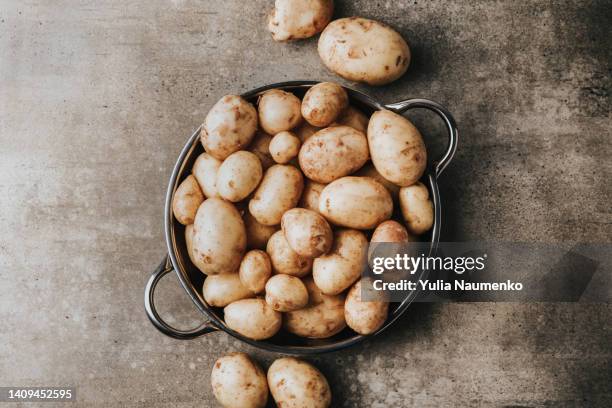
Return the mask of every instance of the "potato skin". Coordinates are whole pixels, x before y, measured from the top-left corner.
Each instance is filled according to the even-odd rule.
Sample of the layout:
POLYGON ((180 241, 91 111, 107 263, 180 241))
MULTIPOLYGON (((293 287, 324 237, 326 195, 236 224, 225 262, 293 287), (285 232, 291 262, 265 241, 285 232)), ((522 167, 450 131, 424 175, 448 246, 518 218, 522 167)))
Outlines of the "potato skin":
POLYGON ((370 301, 372 302, 361 301, 361 289, 362 281, 360 280, 351 288, 346 298, 345 305, 345 317, 347 325, 356 332, 362 335, 366 335, 374 333, 385 323, 388 313, 388 302, 380 301, 370 301))
POLYGON ((180 183, 173 196, 172 205, 174 216, 181 224, 186 225, 193 224, 197 210, 204 200, 204 196, 194 176, 190 175, 180 183))
POLYGON ((261 340, 269 338, 275 335, 280 328, 282 323, 281 313, 274 310, 261 298, 252 298, 235 301, 224 308, 224 319, 227 326, 231 329, 253 340, 261 340))
POLYGON ((272 136, 266 133, 261 130, 258 130, 255 135, 253 140, 249 147, 249 151, 255 154, 259 159, 261 163, 263 170, 266 170, 270 167, 275 164, 275 162, 272 157, 269 150, 269 146, 272 139, 272 136))
POLYGON ((331 20, 333 13, 333 0, 275 0, 275 7, 268 19, 268 30, 272 33, 272 38, 276 41, 287 41, 308 38, 320 33, 331 20))
POLYGON ((216 187, 220 196, 225 199, 232 202, 237 202, 246 198, 257 186, 261 180, 263 175, 263 171, 262 166, 258 158, 254 153, 247 151, 239 151, 231 154, 225 159, 219 168, 217 175, 216 187))
POLYGON ((268 241, 275 232, 279 230, 279 226, 267 226, 260 223, 251 215, 249 211, 246 211, 244 217, 247 236, 247 247, 251 249, 265 249, 268 241))
POLYGON ((432 201, 429 198, 429 192, 426 186, 419 182, 411 186, 401 188, 399 194, 400 208, 407 225, 408 230, 412 233, 418 235, 428 231, 433 226, 434 218, 434 210, 432 201))
POLYGON ((384 186, 389 192, 392 198, 395 199, 397 198, 399 193, 400 187, 386 179, 379 173, 371 162, 369 162, 365 165, 355 173, 355 176, 364 177, 370 177, 372 178, 384 186))
POLYGON ((313 135, 321 129, 321 128, 310 125, 308 122, 304 121, 302 124, 294 129, 293 132, 300 140, 302 144, 313 135))
POLYGON ((307 257, 303 257, 297 254, 291 247, 287 241, 283 232, 282 231, 278 231, 272 235, 268 242, 266 251, 270 257, 274 273, 281 274, 285 274, 302 277, 309 273, 312 267, 312 259, 307 257))
POLYGON ((222 162, 207 153, 201 153, 193 164, 192 173, 197 180, 202 191, 207 198, 219 197, 217 190, 216 183, 218 170, 222 162))
POLYGON ((301 142, 299 138, 291 132, 287 131, 283 131, 275 135, 270 142, 269 149, 271 156, 276 163, 283 164, 287 163, 297 156, 300 150, 301 142))
POLYGON ((319 213, 319 198, 321 192, 325 186, 325 184, 321 184, 310 180, 306 180, 306 181, 303 193, 299 203, 300 207, 314 211, 319 213))
POLYGON ((272 268, 270 259, 268 254, 261 250, 251 250, 245 254, 241 262, 239 270, 239 277, 243 286, 254 293, 258 294, 264 291, 265 285, 272 273, 272 268))
POLYGON ((268 370, 267 377, 270 390, 274 400, 279 407, 288 408, 328 408, 331 404, 331 391, 328 382, 321 372, 309 363, 292 357, 286 357, 278 359, 272 363, 268 370))
POLYGON ((318 41, 318 52, 322 61, 327 68, 344 78, 353 81, 362 82, 372 85, 381 85, 389 83, 401 77, 406 71, 410 62, 411 53, 408 45, 401 35, 387 25, 376 21, 358 17, 350 17, 336 20, 332 22, 325 28, 318 41))
POLYGON ((265 286, 265 301, 275 310, 281 312, 287 312, 300 309, 307 305, 308 301, 308 291, 300 279, 294 276, 283 274, 278 274, 271 277, 267 282, 265 286))
POLYGON ((381 223, 374 231, 371 238, 372 243, 382 242, 395 243, 405 243, 411 241, 411 237, 405 227, 396 221, 392 220, 388 220, 381 223))
POLYGON ((262 180, 253 197, 249 203, 249 211, 260 224, 271 226, 279 224, 283 213, 288 210, 295 207, 300 199, 304 183, 302 173, 296 168, 290 165, 274 165, 266 171, 262 180))
POLYGON ((191 261, 197 269, 204 273, 203 271, 205 268, 204 264, 196 258, 193 252, 193 246, 194 226, 193 224, 185 226, 185 239, 187 251, 189 257, 191 261))
POLYGON ((208 304, 215 307, 224 307, 237 300, 253 297, 254 293, 242 284, 238 273, 228 273, 230 274, 211 275, 205 279, 203 287, 203 297, 208 304))
POLYGON ((358 109, 352 106, 348 106, 346 110, 342 113, 340 115, 331 126, 337 126, 342 125, 351 127, 363 133, 363 134, 367 134, 367 130, 369 119, 365 114, 358 109))
POLYGON ((216 360, 211 373, 211 383, 214 396, 221 405, 226 408, 263 408, 266 406, 268 397, 268 388, 266 375, 262 369, 244 353, 232 353, 216 360))
POLYGON ((311 87, 304 96, 301 106, 301 112, 304 119, 313 126, 320 127, 328 127, 348 106, 349 101, 348 95, 344 88, 335 83, 329 82, 321 82, 311 87))
POLYGON ((425 144, 419 131, 410 121, 402 116, 387 110, 382 110, 374 113, 370 119, 367 135, 372 161, 378 172, 386 179, 400 186, 408 186, 417 182, 424 173, 427 163, 427 154, 425 144))
POLYGON ((332 246, 333 236, 331 228, 327 221, 319 213, 309 210, 301 208, 294 208, 284 213, 281 220, 281 227, 287 241, 293 250, 299 255, 306 257, 317 257, 328 252, 332 246))
POLYGON ((274 135, 282 131, 287 131, 297 126, 302 122, 302 118, 300 110, 301 104, 300 99, 290 92, 286 92, 279 89, 272 89, 263 93, 260 97, 258 105, 259 119, 259 123, 262 129, 270 135, 274 135))

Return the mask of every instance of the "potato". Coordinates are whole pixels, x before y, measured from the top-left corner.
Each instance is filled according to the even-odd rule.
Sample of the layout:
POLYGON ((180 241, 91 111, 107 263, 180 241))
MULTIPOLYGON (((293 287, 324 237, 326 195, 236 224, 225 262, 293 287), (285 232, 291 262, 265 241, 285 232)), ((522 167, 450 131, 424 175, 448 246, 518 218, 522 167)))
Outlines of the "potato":
POLYGON ((249 151, 255 154, 259 159, 261 163, 263 169, 266 170, 270 167, 275 164, 269 150, 269 145, 273 137, 260 130, 258 130, 255 135, 253 141, 249 147, 249 151))
POLYGON ((273 89, 265 92, 261 95, 258 103, 259 113, 259 122, 262 129, 269 134, 274 135, 282 131, 290 130, 300 124, 302 120, 300 111, 301 103, 300 99, 290 92, 286 92, 278 89, 273 89))
POLYGON ((331 126, 335 126, 342 125, 351 127, 365 134, 367 133, 367 130, 369 119, 366 115, 356 108, 352 106, 348 106, 348 107, 336 120, 331 126))
POLYGON ((397 198, 399 193, 400 187, 386 179, 379 173, 371 162, 369 162, 360 169, 355 173, 355 176, 364 177, 370 177, 372 178, 381 184, 388 190, 391 195, 393 199, 397 198))
POLYGON ((314 211, 319 213, 319 197, 321 192, 325 186, 324 184, 317 183, 311 180, 307 180, 305 184, 304 190, 299 204, 300 207, 314 211))
POLYGON ((411 186, 401 188, 399 194, 400 208, 407 225, 408 230, 412 233, 418 235, 427 231, 433 226, 434 218, 434 210, 432 201, 429 198, 429 193, 426 186, 419 182, 411 186))
POLYGON ((274 165, 266 171, 262 180, 253 197, 249 203, 249 211, 260 224, 270 226, 279 224, 283 213, 288 210, 295 207, 300 199, 304 183, 302 173, 296 168, 290 165, 274 165))
POLYGON ((194 228, 193 224, 185 226, 185 239, 187 251, 189 258, 194 265, 199 270, 203 272, 205 268, 204 264, 199 260, 195 257, 193 251, 193 244, 194 228))
POLYGON ((193 224, 197 210, 204 200, 204 196, 194 176, 193 175, 189 175, 180 183, 173 196, 172 205, 174 216, 181 224, 186 225, 193 224))
POLYGON ((288 131, 284 131, 275 135, 270 142, 269 149, 271 156, 276 163, 283 164, 287 163, 298 155, 300 149, 301 143, 300 139, 295 135, 288 131))
POLYGON ((311 87, 304 96, 301 107, 301 113, 304 119, 313 126, 322 127, 326 127, 336 120, 339 116, 348 106, 348 95, 344 88, 335 83, 329 82, 321 82, 311 87))
POLYGON ((335 295, 339 294, 349 287, 359 278, 364 267, 365 256, 368 246, 368 241, 364 234, 356 230, 343 229, 336 231, 334 243, 331 250, 328 254, 315 259, 313 263, 313 278, 315 283, 322 293, 328 295, 335 295))
POLYGON ((328 382, 321 372, 309 363, 292 357, 284 357, 274 361, 268 370, 267 377, 270 390, 274 400, 278 407, 287 408, 325 408, 331 406, 331 391, 328 382))
POLYGON ((203 287, 203 296, 205 301, 210 305, 216 307, 224 307, 237 300, 248 298, 254 296, 254 292, 250 290, 242 284, 238 273, 228 273, 230 274, 211 275, 205 279, 203 287))
POLYGON ((193 254, 197 261, 202 267, 202 271, 207 274, 233 273, 237 271, 246 247, 246 229, 240 214, 232 204, 219 198, 208 198, 200 207, 197 212, 194 225, 193 254))
POLYGON ((284 213, 281 220, 281 227, 285 237, 290 247, 299 255, 305 257, 317 257, 328 252, 332 246, 333 236, 331 228, 327 221, 317 212, 301 208, 294 208, 284 213))
POLYGON ((245 254, 241 262, 239 270, 239 277, 242 285, 252 292, 257 294, 263 292, 266 284, 272 273, 272 268, 270 259, 268 254, 261 250, 251 250, 245 254))
POLYGON ((344 307, 345 297, 342 295, 327 295, 323 294, 310 277, 304 279, 304 284, 308 291, 309 300, 308 305, 304 308, 290 312, 284 314, 283 324, 285 329, 289 332, 302 337, 321 339, 330 337, 342 331, 346 325, 344 314, 344 307))
POLYGON ((367 162, 369 155, 367 140, 364 134, 348 126, 335 126, 321 130, 307 140, 302 146, 299 153, 299 164, 305 176, 314 181, 321 183, 329 183, 339 178, 350 174, 357 170, 367 162))
POLYGON ((388 220, 383 222, 375 229, 371 238, 372 243, 382 242, 393 243, 406 243, 412 241, 413 237, 410 236, 405 227, 396 221, 392 220, 388 220))
POLYGON ((327 185, 320 194, 319 203, 319 212, 329 221, 336 225, 358 229, 370 229, 374 228, 383 221, 390 218, 393 210, 393 202, 389 193, 381 184, 369 177, 343 177, 327 185))
POLYGON ((246 151, 239 151, 232 154, 225 159, 219 168, 217 175, 216 187, 220 196, 229 201, 236 202, 245 199, 257 186, 261 180, 263 175, 262 165, 257 156, 253 153, 246 151))
POLYGON ((268 339, 276 334, 280 329, 282 322, 282 315, 268 305, 264 299, 260 298, 254 298, 252 299, 242 299, 231 303, 223 309, 225 319, 225 323, 230 329, 235 331, 250 339, 257 340, 263 340, 268 339))
POLYGON ((353 81, 362 82, 372 85, 381 85, 389 83, 401 77, 406 71, 410 62, 411 53, 408 45, 401 35, 387 25, 376 21, 358 17, 350 17, 336 20, 330 23, 320 36, 318 43, 318 52, 322 61, 327 68, 344 78, 353 81))
POLYGON ((263 408, 266 406, 268 397, 268 387, 266 375, 263 370, 244 353, 232 353, 216 360, 211 373, 211 383, 214 396, 221 405, 226 408, 263 408))
POLYGON ((265 285, 265 299, 268 305, 277 311, 283 312, 287 312, 300 309, 307 305, 308 301, 308 291, 300 279, 294 276, 283 274, 277 274, 270 278, 265 285))
POLYGON ((206 198, 219 197, 216 185, 217 173, 221 163, 221 161, 206 153, 201 153, 193 164, 192 173, 196 179, 206 198))
POLYGON ((386 179, 400 186, 408 186, 414 184, 424 173, 427 162, 427 155, 426 148, 421 135, 417 128, 408 120, 402 116, 387 110, 382 110, 374 113, 370 119, 367 134, 372 161, 378 172, 386 179))
POLYGON ((268 19, 268 29, 272 34, 272 38, 276 41, 285 41, 308 38, 320 33, 331 20, 333 13, 333 0, 275 0, 275 7, 268 19))
POLYGON ((361 289, 362 281, 360 280, 351 288, 347 296, 344 309, 346 322, 349 327, 359 334, 366 335, 374 333, 385 323, 388 313, 388 302, 380 301, 361 301, 361 289))
POLYGON ((279 230, 279 226, 268 226, 261 224, 246 210, 244 218, 247 236, 247 247, 251 249, 265 249, 269 239, 275 232, 279 230))
POLYGON ((296 127, 293 132, 300 140, 302 144, 313 135, 321 129, 321 128, 310 125, 308 122, 304 121, 300 126, 296 127))
POLYGON ((222 161, 232 153, 242 149, 250 143, 254 135, 257 128, 257 112, 254 106, 241 97, 234 95, 226 95, 218 101, 208 113, 204 122, 200 135, 201 141, 207 153, 222 161))
POLYGON ((270 257, 274 273, 281 274, 285 274, 302 277, 308 274, 312 267, 312 259, 298 255, 291 247, 287 241, 283 232, 282 231, 278 231, 272 235, 268 242, 266 251, 270 257))

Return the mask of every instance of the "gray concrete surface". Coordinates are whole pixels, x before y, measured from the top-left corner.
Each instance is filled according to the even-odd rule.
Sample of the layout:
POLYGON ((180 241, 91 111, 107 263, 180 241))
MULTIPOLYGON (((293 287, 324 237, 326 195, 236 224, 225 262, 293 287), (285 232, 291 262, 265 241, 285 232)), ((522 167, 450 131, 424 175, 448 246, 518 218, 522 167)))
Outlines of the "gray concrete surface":
MULTIPOLYGON (((220 332, 188 343, 165 338, 150 325, 142 311, 143 283, 163 255, 162 208, 167 179, 181 146, 220 95, 240 92, 268 83, 293 79, 338 80, 318 62, 315 39, 292 44, 274 44, 265 30, 265 15, 272 1, 78 1, 0 1, 0 381, 0 385, 74 385, 79 401, 68 406, 125 406, 170 407, 215 406, 209 385, 209 373, 216 356, 235 349, 250 352, 265 366, 276 356, 243 345, 220 332)), ((441 182, 446 209, 445 238, 559 242, 609 242, 612 236, 610 139, 611 9, 609 1, 364 1, 338 1, 336 16, 358 15, 377 18, 397 28, 412 44, 414 62, 405 78, 381 88, 355 86, 389 103, 407 97, 428 97, 442 102, 455 114, 463 134, 458 155, 441 182)), ((397 325, 380 337, 352 349, 311 359, 330 379, 337 407, 398 407, 513 406, 536 407, 612 406, 612 307, 608 304, 479 304, 415 305, 397 325)), ((163 282, 161 307, 176 325, 193 326, 200 320, 173 278, 163 282)), ((432 146, 439 129, 425 117, 417 119, 432 146)))

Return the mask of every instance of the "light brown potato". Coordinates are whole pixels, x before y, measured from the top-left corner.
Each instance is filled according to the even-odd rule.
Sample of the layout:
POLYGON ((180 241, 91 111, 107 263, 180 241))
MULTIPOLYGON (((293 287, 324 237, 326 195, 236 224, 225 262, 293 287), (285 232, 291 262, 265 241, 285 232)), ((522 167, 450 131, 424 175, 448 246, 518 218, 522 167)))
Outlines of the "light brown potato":
POLYGON ((258 103, 259 115, 259 122, 262 129, 270 135, 274 135, 282 131, 287 131, 292 129, 300 124, 302 120, 300 109, 301 105, 300 99, 290 92, 286 92, 278 89, 273 89, 265 92, 261 95, 258 103))
POLYGON ((186 225, 193 224, 197 210, 204 200, 204 196, 194 176, 190 175, 180 183, 173 196, 172 205, 174 216, 181 224, 186 225))
POLYGON ((370 119, 367 135, 372 161, 378 172, 386 179, 400 186, 408 186, 414 184, 424 173, 427 163, 427 155, 426 148, 421 135, 417 128, 408 120, 402 116, 387 110, 382 110, 374 113, 370 119))
POLYGON ((211 382, 213 393, 218 402, 225 408, 263 408, 266 406, 268 397, 268 387, 266 375, 262 369, 244 353, 232 353, 216 360, 211 373, 211 382))
POLYGON ((365 135, 348 126, 335 126, 321 130, 307 140, 302 146, 299 153, 299 165, 307 178, 320 183, 328 183, 354 172, 364 165, 369 157, 368 145, 365 135))
POLYGON ((318 127, 327 127, 339 117, 348 106, 348 95, 344 88, 335 83, 329 82, 321 82, 311 87, 306 93, 302 101, 301 110, 302 115, 305 120, 312 125, 318 127))
POLYGON ((208 153, 219 160, 223 160, 235 151, 241 150, 251 142, 257 128, 257 112, 254 106, 241 97, 234 95, 226 95, 217 102, 208 113, 204 122, 200 135, 201 141, 207 153, 208 153))
POLYGON ((356 332, 362 335, 366 335, 374 333, 383 325, 387 318, 388 312, 388 302, 380 301, 361 301, 361 289, 362 281, 360 280, 351 288, 346 298, 345 305, 345 317, 347 325, 356 332))
POLYGON ((301 143, 303 143, 313 135, 320 130, 321 130, 321 128, 310 125, 308 122, 304 121, 300 126, 296 127, 293 131, 294 134, 300 139, 301 143))
POLYGON ((261 163, 258 158, 254 153, 247 151, 239 151, 233 153, 225 159, 219 168, 217 175, 216 187, 220 196, 225 199, 232 202, 237 202, 246 198, 257 187, 263 176, 263 171, 261 163))
POLYGON ((333 240, 333 234, 330 226, 323 216, 317 212, 301 208, 294 208, 284 213, 281 220, 281 228, 288 243, 293 250, 299 255, 305 257, 317 257, 326 253, 330 250, 333 240))
POLYGON ((408 45, 401 35, 387 25, 376 21, 358 17, 350 17, 336 20, 330 23, 320 36, 318 43, 318 52, 322 61, 327 68, 344 78, 352 81, 363 82, 373 85, 381 85, 389 83, 401 77, 406 71, 410 62, 411 53, 408 45))
POLYGON ((336 120, 331 126, 335 126, 342 125, 351 127, 365 134, 367 133, 367 130, 369 119, 365 114, 353 106, 349 106, 336 120))
POLYGON ((274 165, 266 171, 262 180, 253 197, 249 203, 249 211, 260 224, 271 226, 279 224, 283 213, 288 210, 296 206, 301 196, 304 183, 302 174, 296 167, 289 165, 274 165))
POLYGON ((433 226, 434 218, 434 210, 432 201, 429 198, 429 193, 426 186, 419 182, 411 186, 401 188, 399 194, 400 208, 407 225, 408 230, 412 233, 418 235, 428 231, 433 226))
POLYGON ((311 180, 306 180, 304 189, 299 205, 300 207, 314 211, 319 213, 319 197, 321 192, 326 185, 324 184, 317 183, 311 180))
POLYGON ((265 249, 269 239, 275 232, 279 230, 279 225, 272 226, 268 226, 261 224, 251 215, 249 211, 246 211, 244 217, 247 236, 247 247, 251 249, 265 249))
POLYGON ((266 251, 270 257, 274 273, 279 274, 286 274, 301 277, 305 276, 311 271, 312 265, 312 259, 298 255, 291 247, 287 241, 283 232, 282 231, 278 231, 272 235, 268 242, 266 251))
POLYGON ((360 169, 353 175, 363 177, 370 177, 374 179, 385 187, 390 193, 392 198, 395 199, 397 198, 399 193, 400 187, 386 179, 379 173, 371 162, 369 162, 360 169))
POLYGON ((336 232, 333 246, 331 250, 328 254, 315 259, 313 263, 313 278, 315 283, 322 293, 328 295, 338 295, 352 285, 360 276, 365 264, 365 257, 368 246, 368 241, 364 234, 357 230, 341 229, 336 232))
POLYGON ((246 233, 245 226, 240 214, 232 204, 219 198, 208 198, 200 207, 197 212, 194 225, 193 254, 197 261, 201 264, 203 272, 211 275, 223 273, 233 273, 237 271, 246 247, 246 233))
POLYGON ((282 321, 281 313, 274 310, 261 298, 252 298, 235 301, 224 308, 224 320, 227 327, 253 340, 263 340, 271 337, 275 335, 281 327, 282 321))
POLYGON ((381 223, 374 231, 371 238, 372 243, 384 242, 393 243, 406 243, 412 241, 414 238, 410 236, 408 232, 405 227, 396 221, 392 220, 388 220, 381 223))
POLYGON ((268 30, 272 33, 272 38, 276 41, 286 41, 309 38, 321 32, 331 20, 333 13, 333 0, 275 0, 275 7, 268 19, 268 30))
POLYGON ((193 224, 185 226, 185 239, 188 255, 191 261, 197 269, 204 273, 205 265, 197 258, 195 256, 193 252, 193 244, 194 228, 193 224))
POLYGON ((206 153, 201 153, 193 164, 192 172, 206 198, 218 197, 218 192, 216 186, 217 173, 221 163, 221 161, 206 153))
POLYGON ((279 407, 286 408, 326 408, 330 406, 332 397, 330 388, 326 379, 320 371, 310 364, 304 361, 291 357, 276 359, 268 369, 267 377, 270 390, 274 400, 279 407))
POLYGON ((320 194, 319 205, 319 211, 327 220, 336 225, 358 229, 372 229, 382 222, 390 218, 393 210, 393 202, 389 193, 381 184, 368 177, 343 177, 327 185, 320 194))
POLYGON ((242 284, 238 273, 231 273, 227 274, 213 275, 207 277, 204 282, 203 289, 203 297, 208 304, 215 307, 224 307, 237 300, 253 297, 254 293, 242 284))
POLYGON ((269 149, 271 156, 276 163, 283 164, 287 163, 297 156, 299 152, 301 144, 300 139, 292 133, 288 131, 284 131, 275 135, 270 142, 269 149))
POLYGON ((270 167, 275 164, 269 150, 269 146, 273 136, 271 136, 261 130, 258 130, 255 135, 253 141, 249 147, 249 151, 255 154, 259 159, 261 163, 262 167, 264 171, 270 167))
POLYGON ((266 283, 271 276, 272 272, 271 262, 268 254, 261 250, 251 250, 245 254, 241 262, 239 270, 239 277, 242 285, 254 293, 258 294, 264 291, 266 283))
POLYGON ((271 277, 267 282, 265 286, 265 301, 275 310, 281 312, 287 312, 300 309, 307 305, 308 301, 308 291, 300 279, 294 276, 283 274, 278 274, 271 277))

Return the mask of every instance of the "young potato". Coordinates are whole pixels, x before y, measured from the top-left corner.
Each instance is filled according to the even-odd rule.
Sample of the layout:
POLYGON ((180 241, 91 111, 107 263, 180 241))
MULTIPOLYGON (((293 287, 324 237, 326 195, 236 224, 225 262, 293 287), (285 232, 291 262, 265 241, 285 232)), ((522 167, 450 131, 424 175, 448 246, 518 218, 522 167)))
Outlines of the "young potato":
POLYGON ((259 121, 260 125, 265 132, 269 134, 274 135, 282 131, 286 131, 292 129, 301 123, 302 119, 300 111, 301 101, 294 94, 277 89, 273 89, 265 92, 261 95, 258 103, 259 113, 259 121))
POLYGON ((191 261, 197 269, 204 273, 204 270, 206 267, 203 262, 202 262, 194 255, 193 250, 193 244, 194 228, 193 224, 185 226, 185 239, 188 255, 191 261))
POLYGON ((357 333, 363 335, 371 334, 377 331, 386 321, 388 313, 388 302, 380 301, 361 301, 361 289, 362 281, 360 280, 351 288, 346 298, 345 305, 345 317, 347 325, 357 333))
POLYGON ((303 257, 297 254, 291 247, 287 241, 283 232, 281 231, 276 231, 268 241, 266 251, 270 257, 274 273, 279 274, 284 274, 302 277, 306 275, 311 271, 312 265, 312 259, 307 257, 303 257))
POLYGON ((326 185, 324 184, 317 183, 311 180, 307 180, 305 184, 304 190, 299 204, 300 207, 314 211, 319 213, 319 197, 321 192, 326 185))
POLYGON ((232 353, 216 360, 211 373, 211 383, 214 395, 218 402, 225 408, 265 408, 268 398, 268 387, 266 375, 262 369, 244 353, 232 353))
POLYGON ((268 241, 275 232, 279 230, 279 226, 268 226, 261 224, 251 215, 249 211, 246 211, 244 217, 247 236, 247 247, 251 249, 265 249, 268 241))
POLYGON ((407 225, 409 231, 414 234, 418 235, 427 231, 433 226, 434 218, 434 210, 432 201, 429 198, 429 193, 427 187, 420 182, 411 186, 401 188, 399 194, 400 208, 407 225))
POLYGON ((201 153, 193 164, 192 173, 196 179, 202 191, 207 198, 219 197, 217 190, 216 183, 218 170, 221 164, 221 161, 206 153, 201 153))
POLYGON ((322 61, 327 68, 344 78, 352 81, 363 82, 372 85, 381 85, 389 83, 401 77, 407 70, 411 55, 408 45, 401 35, 387 25, 376 21, 358 17, 350 17, 336 20, 330 23, 320 36, 318 43, 318 52, 322 61))
POLYGON ((357 230, 341 229, 336 232, 334 243, 332 249, 328 254, 315 259, 313 263, 313 278, 315 283, 322 293, 328 295, 338 295, 353 284, 359 278, 364 267, 365 256, 368 246, 368 241, 364 234, 357 230))
POLYGON ((372 243, 384 242, 391 243, 406 243, 412 241, 413 239, 408 232, 405 227, 396 221, 392 220, 388 220, 383 222, 375 229, 371 238, 372 243))
POLYGON ((417 128, 407 119, 400 115, 387 110, 382 110, 374 113, 370 119, 367 135, 372 161, 378 172, 386 179, 400 186, 408 186, 414 184, 424 173, 427 163, 427 155, 426 148, 421 135, 417 128))
POLYGON ((308 38, 320 33, 331 20, 333 13, 333 0, 275 0, 275 7, 268 19, 268 29, 271 33, 274 40, 279 42, 308 38))
POLYGON ((307 178, 320 183, 328 183, 354 172, 367 162, 369 155, 367 140, 364 134, 348 126, 335 126, 321 130, 307 140, 302 146, 299 153, 299 165, 307 178))
POLYGON ((269 150, 269 145, 273 137, 260 130, 258 130, 255 135, 253 141, 249 147, 249 151, 255 154, 259 159, 261 163, 263 170, 266 170, 270 167, 275 164, 269 150))
POLYGON ((255 154, 247 151, 239 151, 233 153, 225 159, 219 168, 217 176, 216 186, 221 197, 232 202, 237 202, 246 198, 257 186, 262 179, 263 173, 261 162, 255 154))
POLYGON ((270 259, 268 254, 261 250, 252 250, 247 252, 241 262, 239 270, 239 277, 242 285, 254 293, 258 294, 264 291, 265 285, 272 273, 272 268, 270 259))
POLYGON ((326 127, 336 120, 339 116, 348 106, 348 95, 344 88, 335 83, 329 82, 322 82, 311 87, 306 93, 303 99, 301 107, 301 112, 304 119, 313 126, 322 127, 326 127))
POLYGON ((365 114, 353 106, 349 106, 336 120, 331 126, 335 126, 342 125, 351 127, 365 134, 367 133, 367 130, 369 119, 365 114))
POLYGON ((379 173, 371 162, 369 162, 365 165, 355 173, 355 176, 364 177, 370 177, 372 178, 384 186, 389 192, 392 198, 395 199, 397 198, 399 193, 400 187, 386 179, 379 173))
POLYGON ((182 224, 185 225, 193 224, 196 213, 200 205, 204 200, 204 196, 194 176, 189 174, 179 185, 173 196, 172 207, 175 218, 182 224))
POLYGON ((333 234, 330 226, 323 216, 317 212, 301 208, 294 208, 284 213, 281 220, 281 228, 288 243, 293 250, 299 255, 305 257, 317 257, 326 253, 330 250, 333 240, 333 234))
POLYGON ((233 273, 237 271, 246 247, 246 229, 240 214, 232 204, 219 198, 208 198, 199 208, 197 212, 194 225, 193 254, 197 261, 202 267, 202 271, 207 274, 233 273))
POLYGON ((300 309, 308 304, 308 291, 300 279, 294 276, 283 274, 277 274, 270 278, 265 285, 265 299, 268 305, 278 312, 287 312, 300 309))
POLYGON ((301 142, 297 136, 288 131, 284 131, 275 135, 270 142, 269 149, 271 156, 276 163, 283 164, 287 163, 297 156, 300 150, 301 142))
POLYGON ((326 379, 320 371, 310 364, 304 361, 291 357, 284 357, 274 361, 268 370, 267 377, 270 390, 274 400, 278 407, 287 408, 326 408, 330 406, 332 397, 330 388, 326 379))
POLYGON ((201 141, 207 153, 222 161, 232 153, 242 149, 250 143, 254 135, 257 128, 257 112, 254 106, 241 97, 234 95, 226 95, 218 101, 208 113, 204 122, 200 135, 201 141))
POLYGON ((253 197, 249 203, 249 211, 260 224, 271 226, 279 224, 283 213, 288 210, 296 206, 301 196, 304 183, 302 174, 296 167, 289 165, 274 165, 266 171, 262 180, 253 197))
POLYGON ((250 290, 242 284, 238 273, 228 273, 230 274, 211 275, 205 279, 203 287, 203 297, 208 304, 215 307, 224 307, 233 302, 242 299, 248 298, 254 296, 254 292, 250 290))
POLYGON ((383 221, 391 217, 393 209, 393 202, 389 193, 382 184, 369 177, 343 177, 327 185, 320 194, 319 203, 319 211, 327 220, 336 225, 358 229, 370 229, 374 228, 383 221))
POLYGON ((307 122, 305 120, 300 126, 296 127, 293 131, 295 135, 299 138, 302 144, 318 131, 322 129, 311 125, 307 122))
POLYGON ((274 310, 261 298, 252 298, 235 301, 224 308, 224 316, 225 324, 231 329, 253 340, 263 340, 271 337, 275 335, 281 327, 282 321, 281 313, 274 310))

